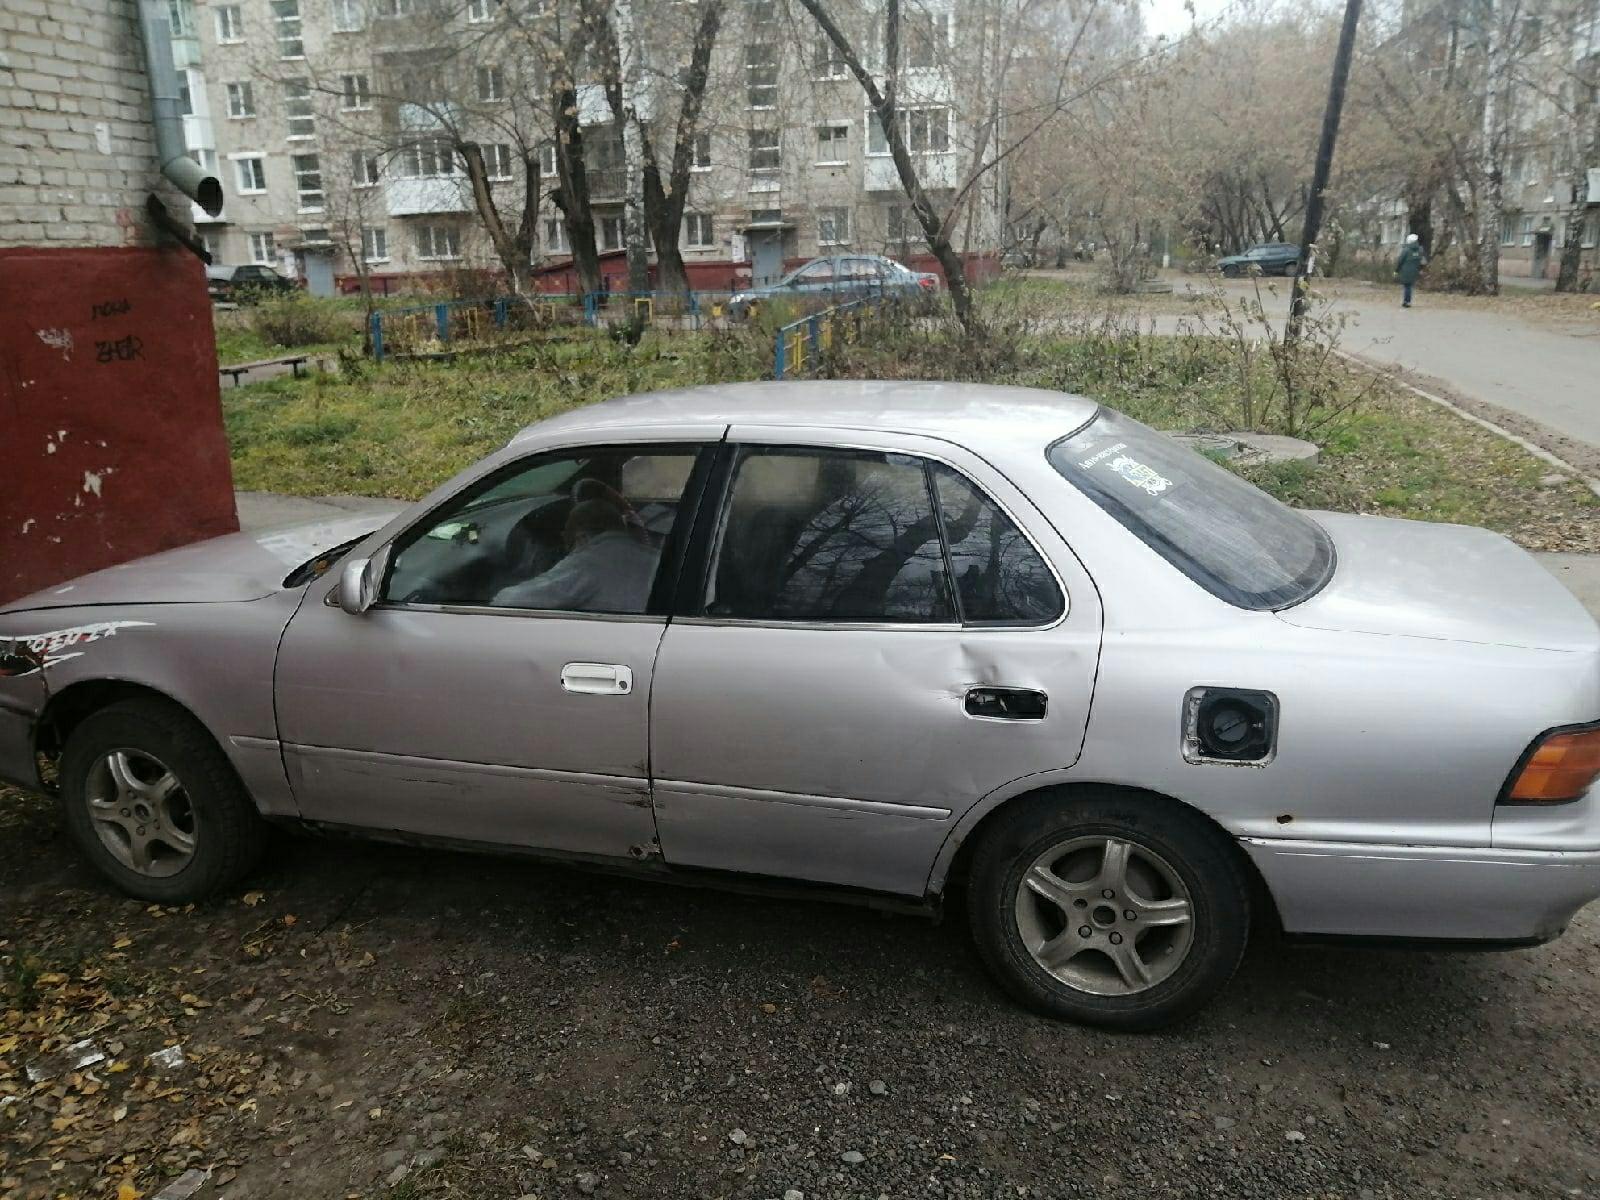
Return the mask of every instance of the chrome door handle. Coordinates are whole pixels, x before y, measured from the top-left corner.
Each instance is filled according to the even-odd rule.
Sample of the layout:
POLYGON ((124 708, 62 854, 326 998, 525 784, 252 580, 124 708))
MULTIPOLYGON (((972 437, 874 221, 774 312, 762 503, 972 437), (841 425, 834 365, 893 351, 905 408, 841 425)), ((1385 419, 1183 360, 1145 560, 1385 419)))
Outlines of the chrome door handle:
POLYGON ((600 695, 624 695, 631 692, 633 684, 633 673, 627 665, 584 662, 567 663, 561 670, 561 683, 564 690, 573 693, 600 695))

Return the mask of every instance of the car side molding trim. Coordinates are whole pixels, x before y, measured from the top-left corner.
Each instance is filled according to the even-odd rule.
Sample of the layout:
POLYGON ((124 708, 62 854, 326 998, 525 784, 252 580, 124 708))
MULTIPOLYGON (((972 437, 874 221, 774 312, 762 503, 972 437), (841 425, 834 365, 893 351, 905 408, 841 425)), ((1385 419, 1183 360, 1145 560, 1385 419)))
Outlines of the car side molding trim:
POLYGON ((758 801, 866 813, 919 820, 940 821, 949 820, 951 809, 897 803, 744 788, 717 784, 659 779, 654 781, 655 787, 664 791, 696 794, 711 797, 758 801))
POLYGON ((420 770, 433 770, 442 767, 471 770, 475 774, 571 783, 631 791, 643 795, 649 793, 649 781, 642 776, 619 776, 554 769, 471 762, 384 753, 284 742, 284 752, 310 759, 328 759, 355 763, 377 761, 398 765, 413 764, 420 770))

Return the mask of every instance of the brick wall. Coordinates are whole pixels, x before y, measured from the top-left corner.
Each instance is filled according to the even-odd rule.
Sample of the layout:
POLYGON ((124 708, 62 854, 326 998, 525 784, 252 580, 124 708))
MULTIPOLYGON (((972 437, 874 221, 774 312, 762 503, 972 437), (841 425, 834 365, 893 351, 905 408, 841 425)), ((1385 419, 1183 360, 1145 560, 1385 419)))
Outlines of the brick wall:
POLYGON ((143 207, 146 196, 154 189, 179 213, 177 192, 161 185, 135 8, 133 0, 0 0, 0 245, 118 246, 151 242, 143 207))

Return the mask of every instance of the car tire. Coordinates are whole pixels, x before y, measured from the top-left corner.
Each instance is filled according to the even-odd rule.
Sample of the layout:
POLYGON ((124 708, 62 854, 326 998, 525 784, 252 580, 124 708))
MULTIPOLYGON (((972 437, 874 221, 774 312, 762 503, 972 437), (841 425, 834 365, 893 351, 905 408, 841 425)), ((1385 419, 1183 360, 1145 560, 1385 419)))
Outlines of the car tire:
POLYGON ((1241 273, 1239 268, 1235 266, 1226 266, 1222 268, 1222 275, 1227 278, 1239 278, 1241 273))
POLYGON ((1248 942, 1251 912, 1249 882, 1235 845, 1198 813, 1163 798, 1105 790, 1041 795, 1014 805, 984 831, 971 865, 967 903, 972 934, 981 957, 1003 987, 1026 1006, 1053 1017, 1124 1031, 1151 1030, 1188 1017, 1213 998, 1234 975, 1248 942), (1114 859, 1121 862, 1120 876, 1107 873, 1114 859))
POLYGON ((180 903, 203 899, 239 882, 259 860, 270 833, 233 768, 210 734, 182 709, 157 699, 135 699, 117 703, 87 717, 68 737, 60 762, 60 799, 67 828, 93 865, 125 892, 140 899, 162 903, 180 903))

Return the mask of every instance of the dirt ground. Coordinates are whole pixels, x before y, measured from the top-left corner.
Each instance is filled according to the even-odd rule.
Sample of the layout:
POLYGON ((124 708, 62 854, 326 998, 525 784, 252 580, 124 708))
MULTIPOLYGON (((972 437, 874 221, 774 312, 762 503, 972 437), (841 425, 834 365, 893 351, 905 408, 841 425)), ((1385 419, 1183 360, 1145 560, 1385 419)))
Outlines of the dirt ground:
POLYGON ((288 838, 245 894, 196 909, 155 909, 114 894, 76 857, 45 800, 0 795, 0 962, 8 1003, 0 1029, 0 1196, 151 1198, 191 1168, 211 1173, 194 1196, 300 1198, 805 1197, 1572 1197, 1600 1195, 1598 999, 1600 910, 1589 909, 1562 940, 1537 950, 1483 956, 1258 945, 1222 999, 1192 1023, 1162 1036, 1109 1036, 1018 1010, 984 976, 956 913, 940 923, 830 905, 722 895, 498 859, 340 842, 288 838), (170 1043, 182 1048, 182 1066, 147 1058, 170 1043))

